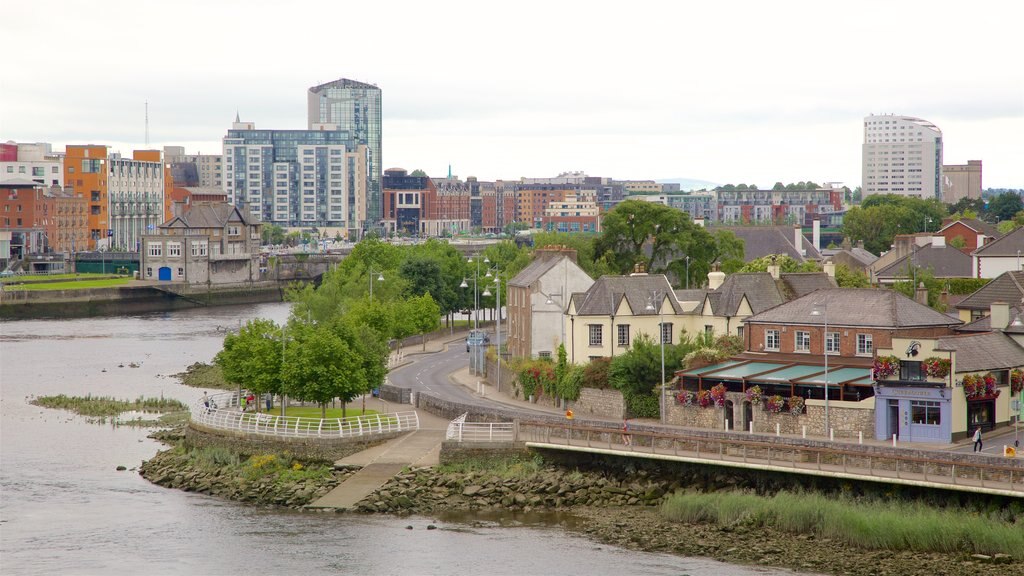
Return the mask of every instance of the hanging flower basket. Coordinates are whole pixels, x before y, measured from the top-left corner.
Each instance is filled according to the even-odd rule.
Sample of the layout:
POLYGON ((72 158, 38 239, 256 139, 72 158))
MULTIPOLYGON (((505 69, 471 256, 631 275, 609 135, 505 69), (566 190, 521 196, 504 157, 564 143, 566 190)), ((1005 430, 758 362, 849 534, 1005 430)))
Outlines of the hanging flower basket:
POLYGON ((1024 388, 1024 370, 1019 369, 1015 369, 1010 371, 1010 385, 1012 394, 1019 394, 1024 388))
POLYGON ((988 398, 997 398, 1000 394, 994 377, 990 372, 984 375, 968 374, 963 377, 962 382, 966 398, 970 400, 988 398))
POLYGON ((927 376, 937 378, 945 378, 949 374, 951 366, 950 360, 936 357, 929 357, 922 361, 922 365, 926 372, 927 376))
POLYGON ((724 407, 726 396, 726 388, 723 384, 719 384, 711 388, 710 393, 716 407, 724 407))
POLYGON ((875 380, 886 378, 896 373, 899 368, 899 359, 895 356, 878 356, 873 363, 872 373, 875 380))
POLYGON ((759 405, 763 398, 762 389, 756 385, 746 389, 745 394, 747 401, 754 405, 759 405))
POLYGON ((696 394, 690 391, 684 391, 686 390, 678 392, 675 397, 677 404, 685 406, 691 406, 695 404, 696 400, 696 394))
POLYGON ((790 397, 788 402, 789 406, 789 410, 791 414, 801 414, 803 411, 805 403, 804 398, 797 396, 790 397))
POLYGON ((783 411, 785 402, 781 395, 775 395, 767 397, 765 404, 765 410, 770 413, 777 414, 783 411))
POLYGON ((706 408, 710 406, 714 403, 714 400, 712 399, 711 392, 707 390, 702 390, 697 392, 696 399, 698 405, 703 408, 706 408))

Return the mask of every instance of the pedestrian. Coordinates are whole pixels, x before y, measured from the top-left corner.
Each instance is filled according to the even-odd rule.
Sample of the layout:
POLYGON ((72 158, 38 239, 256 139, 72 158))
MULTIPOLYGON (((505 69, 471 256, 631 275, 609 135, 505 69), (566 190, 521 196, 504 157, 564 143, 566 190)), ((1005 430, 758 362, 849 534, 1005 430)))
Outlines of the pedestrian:
POLYGON ((973 436, 974 446, 974 452, 981 452, 983 447, 981 426, 979 425, 976 429, 973 436))
POLYGON ((246 398, 246 404, 247 408, 252 406, 253 411, 258 411, 258 407, 255 402, 255 398, 254 394, 250 392, 246 398))
POLYGON ((266 396, 265 402, 266 406, 266 411, 269 412, 272 410, 273 406, 273 396, 271 393, 267 393, 266 396))
POLYGON ((628 418, 623 419, 622 434, 622 438, 624 446, 631 446, 631 434, 629 433, 630 429, 629 427, 628 418))
POLYGON ((211 412, 210 411, 210 401, 207 392, 204 392, 203 397, 203 402, 207 413, 211 412))

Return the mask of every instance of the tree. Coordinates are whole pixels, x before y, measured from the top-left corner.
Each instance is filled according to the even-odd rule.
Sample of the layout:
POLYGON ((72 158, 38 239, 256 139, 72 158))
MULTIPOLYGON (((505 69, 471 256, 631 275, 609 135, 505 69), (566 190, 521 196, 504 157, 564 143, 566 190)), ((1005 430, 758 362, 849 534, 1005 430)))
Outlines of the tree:
POLYGON ((809 261, 802 263, 787 255, 778 254, 776 255, 769 255, 747 262, 738 272, 744 273, 761 272, 767 272, 774 258, 775 264, 779 266, 781 272, 787 273, 798 272, 816 272, 820 270, 815 262, 809 261))
POLYGON ((983 214, 986 208, 984 200, 980 198, 973 198, 965 197, 948 206, 948 211, 954 219, 963 218, 978 218, 979 214, 983 214))
POLYGON ((439 328, 440 324, 440 308, 429 292, 419 297, 406 301, 404 313, 414 331, 421 335, 421 343, 425 351, 425 334, 439 328))
POLYGON ((410 176, 415 177, 426 177, 428 176, 426 172, 421 169, 414 169, 410 174, 410 176))
POLYGON ((857 270, 851 268, 845 264, 840 263, 835 265, 835 279, 838 286, 844 288, 867 288, 870 284, 868 277, 863 273, 857 270))
POLYGON ((963 249, 967 244, 966 240, 962 235, 957 235, 950 240, 949 243, 950 246, 957 249, 963 249))
POLYGON ((1024 207, 1021 196, 1015 193, 1006 192, 991 199, 988 204, 988 214, 990 222, 998 222, 1013 219, 1016 213, 1020 212, 1024 207))
POLYGON ((860 206, 851 208, 844 217, 843 234, 855 242, 862 239, 865 243, 865 248, 877 254, 889 250, 896 234, 907 234, 918 233, 926 230, 937 230, 942 220, 947 214, 945 206, 935 199, 924 200, 889 194, 891 195, 873 195, 863 201, 860 206))
POLYGON ((684 212, 659 204, 636 200, 625 200, 607 213, 603 221, 604 232, 594 240, 595 258, 604 259, 620 274, 631 273, 636 263, 645 263, 649 271, 654 273, 663 272, 678 268, 678 260, 690 256, 691 274, 698 274, 713 262, 716 256, 716 247, 712 237, 703 227, 695 225, 689 215, 684 212))
POLYGON ((282 389, 281 374, 282 351, 281 330, 274 322, 266 319, 254 319, 246 323, 237 334, 230 333, 225 336, 222 350, 215 355, 214 362, 222 369, 225 380, 258 394, 268 393, 280 394, 282 389))
POLYGON ((285 233, 283 228, 278 225, 265 223, 262 228, 261 235, 261 240, 262 244, 266 245, 270 244, 275 245, 283 244, 285 239, 285 233))

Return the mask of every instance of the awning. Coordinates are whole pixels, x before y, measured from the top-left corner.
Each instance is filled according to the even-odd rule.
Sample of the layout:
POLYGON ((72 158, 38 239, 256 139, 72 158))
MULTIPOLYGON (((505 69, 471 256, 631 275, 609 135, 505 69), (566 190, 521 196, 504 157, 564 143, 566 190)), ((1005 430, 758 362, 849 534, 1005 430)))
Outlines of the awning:
MULTIPOLYGON (((839 384, 857 380, 870 379, 871 375, 871 368, 841 368, 828 371, 827 384, 839 384)), ((823 385, 826 383, 824 370, 822 369, 821 373, 807 378, 798 379, 798 384, 819 384, 823 385)))

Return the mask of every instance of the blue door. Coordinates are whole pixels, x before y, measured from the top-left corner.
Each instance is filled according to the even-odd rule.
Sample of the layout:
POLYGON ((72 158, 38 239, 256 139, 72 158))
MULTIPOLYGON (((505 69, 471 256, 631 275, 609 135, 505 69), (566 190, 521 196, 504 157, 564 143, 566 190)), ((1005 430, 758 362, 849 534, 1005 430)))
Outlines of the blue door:
POLYGON ((171 268, 167 267, 161 267, 158 271, 158 279, 161 281, 170 281, 172 278, 171 268))

